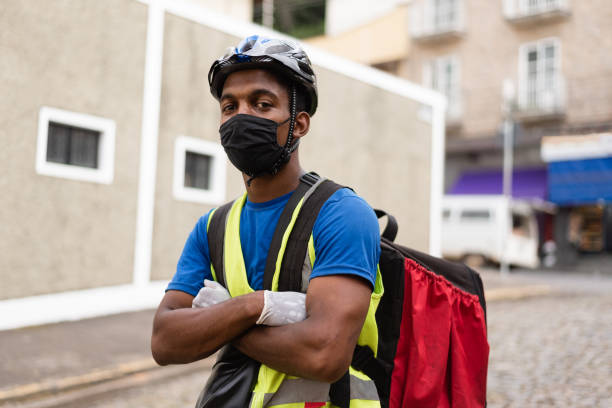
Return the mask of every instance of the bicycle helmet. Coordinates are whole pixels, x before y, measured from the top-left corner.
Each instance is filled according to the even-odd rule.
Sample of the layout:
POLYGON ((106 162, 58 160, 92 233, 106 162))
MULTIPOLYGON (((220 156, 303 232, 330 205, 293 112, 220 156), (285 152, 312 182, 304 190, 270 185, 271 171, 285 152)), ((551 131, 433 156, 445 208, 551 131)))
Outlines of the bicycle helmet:
POLYGON ((305 89, 307 98, 306 105, 306 111, 312 116, 316 111, 318 100, 316 82, 316 78, 309 59, 305 52, 296 44, 286 40, 276 39, 253 35, 242 40, 238 46, 229 48, 227 53, 212 64, 208 76, 211 94, 218 100, 221 96, 224 83, 228 75, 239 70, 259 68, 269 69, 281 75, 305 89))

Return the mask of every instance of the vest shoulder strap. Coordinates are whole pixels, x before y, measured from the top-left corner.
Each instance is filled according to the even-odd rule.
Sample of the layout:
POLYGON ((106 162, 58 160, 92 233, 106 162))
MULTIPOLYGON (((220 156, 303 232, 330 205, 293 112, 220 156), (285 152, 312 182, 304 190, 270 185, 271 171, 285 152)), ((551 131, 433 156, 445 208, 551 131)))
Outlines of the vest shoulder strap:
POLYGON ((211 216, 212 218, 209 223, 207 231, 207 238, 211 263, 214 269, 216 281, 225 287, 226 287, 224 266, 223 258, 224 254, 224 240, 227 215, 232 206, 234 201, 231 201, 216 209, 211 216))

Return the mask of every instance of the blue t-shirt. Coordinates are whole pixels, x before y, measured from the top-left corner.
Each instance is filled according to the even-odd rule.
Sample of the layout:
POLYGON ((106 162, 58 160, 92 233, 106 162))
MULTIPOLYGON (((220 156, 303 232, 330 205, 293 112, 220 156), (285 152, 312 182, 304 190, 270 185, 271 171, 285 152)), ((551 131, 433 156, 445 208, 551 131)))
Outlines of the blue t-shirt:
MULTIPOLYGON (((349 189, 339 189, 323 205, 313 226, 313 237, 316 257, 310 279, 322 276, 344 274, 356 275, 365 279, 374 285, 380 252, 380 238, 377 218, 371 207, 361 198, 349 189)), ((290 193, 266 202, 256 203, 247 200, 241 212, 240 225, 240 237, 249 285, 255 290, 263 290, 263 277, 269 247, 280 216, 292 193, 290 193)), ((177 270, 166 290, 179 290, 196 296, 206 279, 212 280, 206 228, 210 212, 199 219, 187 240, 177 266, 177 270)))

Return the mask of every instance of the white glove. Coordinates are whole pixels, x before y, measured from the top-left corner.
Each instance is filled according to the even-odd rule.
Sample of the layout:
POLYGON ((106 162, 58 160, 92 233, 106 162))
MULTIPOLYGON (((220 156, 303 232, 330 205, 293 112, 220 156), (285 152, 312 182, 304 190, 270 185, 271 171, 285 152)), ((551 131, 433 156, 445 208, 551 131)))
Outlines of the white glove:
POLYGON ((215 281, 205 280, 204 282, 204 286, 199 292, 192 302, 192 308, 201 308, 211 306, 222 302, 231 298, 230 294, 222 285, 215 281))
POLYGON ((302 293, 289 291, 283 292, 274 292, 266 290, 264 293, 264 306, 260 316, 256 323, 261 325, 278 326, 299 322, 306 318, 306 309, 305 305, 306 295, 302 293))

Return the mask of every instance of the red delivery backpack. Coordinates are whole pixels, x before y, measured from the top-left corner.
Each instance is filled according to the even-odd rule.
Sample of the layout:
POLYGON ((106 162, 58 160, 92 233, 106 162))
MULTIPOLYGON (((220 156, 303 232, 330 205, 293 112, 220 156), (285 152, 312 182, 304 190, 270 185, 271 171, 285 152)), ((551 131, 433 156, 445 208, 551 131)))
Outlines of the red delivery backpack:
MULTIPOLYGON (((421 408, 474 408, 486 406, 486 385, 489 349, 486 327, 486 306, 482 282, 478 273, 463 264, 451 262, 393 243, 399 229, 395 218, 381 210, 375 210, 378 217, 387 217, 387 224, 381 235, 381 252, 379 264, 384 290, 376 314, 378 330, 378 349, 376 355, 369 347, 356 345, 351 366, 367 375, 375 382, 382 408, 416 407, 421 408)), ((307 173, 300 178, 300 184, 290 198, 281 215, 271 242, 264 274, 264 288, 270 287, 276 261, 286 229, 291 222, 294 211, 301 202, 301 207, 291 230, 283 256, 278 291, 300 291, 303 286, 302 270, 312 229, 322 206, 334 192, 343 187, 314 173, 307 173)), ((232 204, 228 203, 216 210, 209 228, 209 244, 213 266, 221 268, 222 250, 218 243, 223 241, 223 219, 232 204)), ((330 387, 330 402, 340 408, 349 408, 350 400, 349 372, 330 387)))

